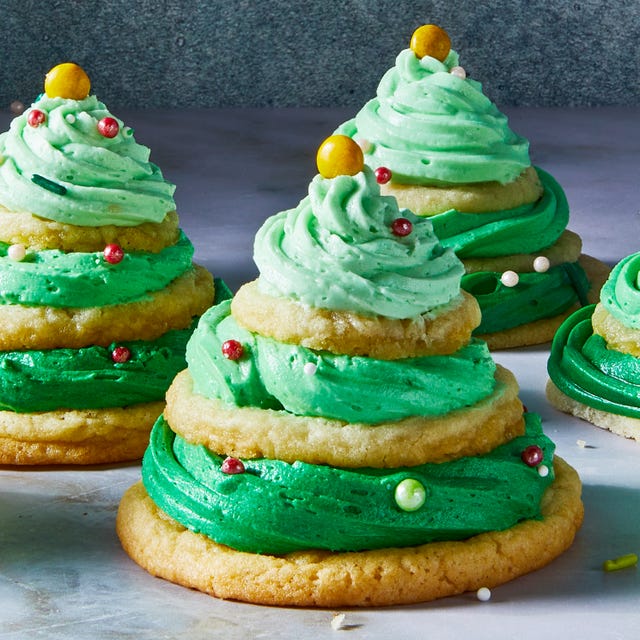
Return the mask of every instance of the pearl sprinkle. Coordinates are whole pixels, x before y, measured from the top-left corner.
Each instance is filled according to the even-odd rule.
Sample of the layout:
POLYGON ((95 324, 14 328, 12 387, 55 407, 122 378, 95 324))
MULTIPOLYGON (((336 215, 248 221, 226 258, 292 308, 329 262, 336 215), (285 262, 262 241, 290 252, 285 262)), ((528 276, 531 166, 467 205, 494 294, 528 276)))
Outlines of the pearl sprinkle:
POLYGON ((373 145, 369 140, 362 138, 356 138, 355 140, 356 142, 363 152, 363 153, 367 153, 371 151, 373 147, 373 145))
POLYGON ((544 256, 539 256, 534 259, 533 266, 534 270, 539 273, 543 273, 547 271, 550 267, 550 262, 548 258, 544 256))
POLYGON ((26 255, 26 247, 22 244, 13 244, 8 247, 7 254, 8 258, 13 261, 18 262, 22 261, 26 255))
POLYGON ((539 476, 543 478, 548 476, 549 474, 549 469, 546 465, 542 464, 540 465, 539 465, 537 469, 539 476))
POLYGON ((507 270, 502 274, 500 279, 502 284, 507 287, 515 287, 519 282, 519 277, 517 273, 511 270, 507 270))
POLYGON ((479 601, 486 602, 490 600, 492 595, 490 589, 486 587, 482 587, 476 591, 476 596, 479 601))
POLYGON ((303 370, 304 374, 310 376, 311 376, 315 375, 317 371, 317 367, 318 366, 313 363, 309 362, 304 365, 303 370))
POLYGON ((465 79, 467 74, 466 73, 465 69, 461 66, 455 66, 450 69, 450 74, 455 76, 461 79, 465 79))

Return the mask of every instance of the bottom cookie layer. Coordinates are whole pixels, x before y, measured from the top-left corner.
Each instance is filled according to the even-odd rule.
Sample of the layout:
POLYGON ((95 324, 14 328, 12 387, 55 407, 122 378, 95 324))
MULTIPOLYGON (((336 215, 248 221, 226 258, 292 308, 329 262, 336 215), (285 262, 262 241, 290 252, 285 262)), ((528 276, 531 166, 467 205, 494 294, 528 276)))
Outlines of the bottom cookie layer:
POLYGON ((164 407, 164 401, 159 401, 118 408, 67 411, 63 410, 31 414, 17 414, 6 411, 0 412, 0 465, 43 465, 56 464, 83 465, 122 462, 141 459, 148 444, 151 428, 164 407))
POLYGON ((493 587, 546 565, 570 546, 582 521, 581 484, 577 474, 567 463, 555 457, 556 482, 545 493, 542 504, 543 519, 525 521, 505 531, 482 534, 460 542, 437 542, 413 547, 342 553, 307 551, 278 556, 261 555, 236 551, 186 529, 164 514, 150 499, 141 483, 137 483, 125 493, 118 512, 117 531, 124 549, 134 560, 153 575, 223 598, 270 605, 335 607, 340 606, 373 606, 417 603, 487 587, 493 587))
POLYGON ((559 388, 549 379, 546 388, 546 394, 549 401, 554 407, 563 412, 572 415, 618 435, 640 441, 640 419, 616 414, 591 407, 571 398, 558 389, 559 388))

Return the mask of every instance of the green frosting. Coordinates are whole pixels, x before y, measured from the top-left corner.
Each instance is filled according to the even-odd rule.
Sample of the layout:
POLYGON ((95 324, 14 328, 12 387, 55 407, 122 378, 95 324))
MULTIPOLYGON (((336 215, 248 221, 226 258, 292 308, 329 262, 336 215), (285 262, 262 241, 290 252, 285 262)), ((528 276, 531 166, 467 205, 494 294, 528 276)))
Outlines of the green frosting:
POLYGON ((114 344, 107 348, 95 346, 85 348, 0 352, 0 410, 9 410, 17 412, 35 412, 62 409, 88 409, 125 406, 139 403, 163 400, 166 391, 174 377, 186 366, 184 352, 193 328, 170 331, 154 341, 136 341, 114 344), (115 346, 126 346, 131 351, 131 358, 125 363, 114 363, 111 354, 115 346))
POLYGON ((149 161, 150 149, 135 142, 132 130, 117 119, 120 129, 113 139, 99 134, 97 124, 103 117, 114 117, 94 95, 79 101, 41 95, 28 111, 12 120, 10 130, 0 135, 0 204, 11 210, 30 212, 44 218, 74 225, 93 226, 110 225, 131 226, 146 222, 161 222, 169 211, 176 210, 173 195, 175 186, 165 181, 158 167, 149 161), (37 127, 30 126, 27 120, 30 109, 37 109, 45 113, 46 121, 37 127))
POLYGON ((353 176, 342 175, 328 180, 318 175, 311 182, 308 195, 296 208, 276 214, 266 221, 256 235, 254 246, 254 258, 260 272, 259 287, 266 294, 294 299, 318 308, 347 310, 366 315, 379 315, 395 318, 412 318, 448 303, 459 295, 459 282, 464 268, 452 251, 443 248, 434 234, 431 222, 406 210, 399 210, 395 198, 381 196, 374 173, 366 166, 363 171, 353 176), (400 217, 409 219, 413 226, 411 234, 403 237, 395 236, 391 224, 400 217))
POLYGON ((543 195, 534 203, 523 205, 514 209, 480 213, 462 213, 453 209, 430 217, 436 234, 443 246, 452 248, 460 258, 485 258, 540 251, 553 245, 563 233, 569 221, 569 208, 565 193, 561 187, 551 175, 537 168, 538 174, 544 189, 543 195))
POLYGON ((635 253, 625 258, 614 267, 606 283, 602 288, 600 296, 602 304, 607 311, 625 326, 634 329, 640 329, 640 253, 635 253))
POLYGON ((119 304, 146 299, 150 293, 164 288, 176 278, 192 268, 193 246, 182 232, 178 242, 158 253, 142 252, 126 252, 122 261, 117 264, 111 264, 106 261, 102 252, 90 253, 71 252, 67 253, 57 250, 45 250, 29 253, 23 261, 12 261, 7 254, 9 244, 0 243, 0 304, 16 304, 61 307, 94 307, 119 304))
POLYGON ((564 263, 553 267, 543 273, 532 272, 519 274, 519 283, 513 287, 508 287, 501 283, 501 272, 478 272, 464 275, 462 279, 462 287, 476 298, 480 306, 482 314, 481 324, 473 332, 478 335, 500 331, 541 319, 556 316, 577 303, 584 305, 587 301, 586 295, 591 286, 582 267, 576 263, 564 263))
POLYGON ((449 71, 458 64, 458 54, 452 50, 443 63, 427 55, 420 59, 408 48, 398 55, 395 66, 384 75, 379 84, 376 97, 366 103, 354 119, 341 126, 337 132, 369 142, 372 147, 365 152, 365 162, 372 167, 384 166, 392 170, 395 183, 431 185, 493 181, 506 183, 515 179, 529 166, 528 141, 512 132, 508 126, 507 117, 483 94, 481 84, 469 78, 461 79, 449 71))
POLYGON ((283 343, 249 332, 238 325, 230 314, 230 300, 206 311, 187 347, 187 361, 197 394, 220 399, 233 406, 254 406, 262 408, 282 409, 298 415, 327 417, 349 422, 376 423, 399 420, 411 416, 435 416, 473 405, 493 393, 496 383, 494 378, 495 366, 485 342, 475 340, 452 355, 390 360, 332 354, 283 343), (238 361, 227 360, 222 354, 222 344, 227 340, 236 340, 242 344, 245 355, 238 361), (313 374, 305 374, 305 364, 317 367, 313 374))
POLYGON ((640 359, 608 348, 606 341, 600 336, 593 333, 591 318, 595 305, 590 305, 579 310, 566 319, 556 333, 553 341, 547 369, 551 380, 566 395, 593 408, 611 413, 634 418, 640 418, 640 359))
POLYGON ((440 540, 462 540, 482 532, 506 529, 523 520, 539 518, 541 496, 554 479, 552 464, 554 445, 542 432, 539 416, 526 413, 527 433, 479 457, 465 457, 452 462, 393 469, 348 469, 297 462, 291 464, 276 460, 244 460, 245 473, 232 475, 221 472, 222 459, 202 446, 190 444, 174 434, 161 417, 155 425, 143 462, 142 475, 144 484, 153 501, 171 517, 187 528, 236 549, 255 553, 282 554, 298 550, 319 548, 340 551, 409 546, 440 540), (408 477, 424 485, 426 496, 425 504, 415 511, 403 511, 394 500, 395 487, 408 477), (538 445, 544 452, 543 462, 551 472, 545 478, 521 460, 521 452, 529 445, 538 445))

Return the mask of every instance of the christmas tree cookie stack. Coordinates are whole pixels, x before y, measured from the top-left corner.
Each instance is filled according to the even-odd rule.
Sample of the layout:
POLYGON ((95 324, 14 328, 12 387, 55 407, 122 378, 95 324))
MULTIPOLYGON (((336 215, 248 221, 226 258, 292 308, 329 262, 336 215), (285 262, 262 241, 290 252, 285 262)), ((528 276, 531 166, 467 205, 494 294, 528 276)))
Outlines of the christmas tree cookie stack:
POLYGON ((548 366, 550 378, 547 387, 547 395, 551 403, 562 411, 574 415, 617 434, 640 440, 640 252, 627 257, 617 264, 602 289, 600 302, 577 311, 564 321, 553 340, 548 366))
POLYGON ((152 574, 221 597, 269 604, 307 606, 363 606, 416 602, 495 585, 545 565, 570 545, 583 516, 577 473, 554 455, 554 444, 543 434, 538 416, 523 413, 514 376, 493 361, 485 343, 470 336, 480 319, 476 301, 460 289, 463 267, 454 253, 437 242, 430 220, 399 209, 394 198, 381 196, 373 171, 364 166, 361 150, 349 137, 331 136, 318 152, 319 172, 299 206, 267 219, 254 240, 259 278, 204 314, 187 347, 188 368, 177 376, 168 392, 166 410, 154 427, 143 462, 142 481, 124 493, 116 525, 125 551, 152 574))
POLYGON ((46 76, 45 91, 0 137, 0 464, 91 464, 136 459, 144 452, 151 426, 164 407, 164 392, 177 372, 185 366, 184 351, 195 319, 213 303, 212 276, 192 262, 193 246, 179 228, 173 197, 174 186, 164 180, 159 168, 149 161, 149 149, 135 142, 133 131, 111 113, 90 91, 90 82, 84 70, 71 62, 56 66, 46 76))
POLYGON ((599 289, 609 271, 605 265, 581 253, 581 238, 566 229, 570 210, 562 188, 551 175, 531 165, 528 141, 510 130, 506 117, 484 94, 480 83, 468 77, 445 31, 434 25, 423 25, 414 33, 409 47, 398 55, 395 65, 381 79, 375 97, 337 131, 352 137, 363 147, 365 162, 375 169, 384 193, 395 195, 400 205, 432 219, 434 230, 444 246, 453 248, 466 267, 461 286, 479 300, 483 319, 475 333, 485 338, 493 349, 535 344, 550 340, 564 317, 580 306, 597 300, 599 289))

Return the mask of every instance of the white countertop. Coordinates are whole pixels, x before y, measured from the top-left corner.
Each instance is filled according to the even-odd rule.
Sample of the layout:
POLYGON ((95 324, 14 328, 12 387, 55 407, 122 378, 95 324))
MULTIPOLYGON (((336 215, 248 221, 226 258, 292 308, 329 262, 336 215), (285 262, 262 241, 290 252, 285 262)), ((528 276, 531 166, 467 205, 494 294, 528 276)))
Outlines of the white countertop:
MULTIPOLYGON (((10 640, 57 639, 161 639, 336 638, 463 638, 637 638, 640 621, 640 576, 638 568, 605 574, 602 561, 631 552, 640 553, 640 445, 554 411, 544 398, 546 347, 497 353, 495 359, 513 370, 520 382, 522 399, 529 409, 542 415, 546 431, 557 444, 557 452, 578 470, 584 483, 585 522, 572 548, 548 567, 495 589, 491 600, 483 604, 471 594, 415 606, 346 611, 345 629, 331 629, 332 610, 282 609, 221 601, 152 577, 132 562, 121 549, 113 528, 117 506, 123 491, 139 478, 139 465, 81 468, 0 468, 0 638, 10 640)), ((298 202, 315 170, 313 160, 317 144, 348 114, 343 110, 291 110, 189 111, 119 114, 136 129, 136 138, 153 149, 152 157, 178 186, 177 199, 183 227, 194 242, 197 260, 235 287, 256 273, 250 257, 253 234, 266 216, 298 202)), ((586 252, 611 263, 639 249, 640 108, 603 108, 595 110, 531 109, 510 110, 512 127, 530 139, 533 160, 556 176, 567 191, 572 210, 571 228, 583 237, 586 252)), ((10 117, 0 113, 0 130, 5 130, 10 117)))

